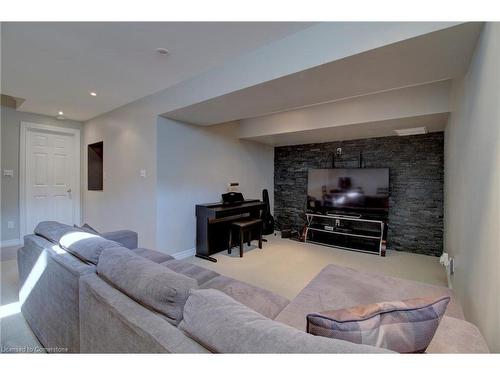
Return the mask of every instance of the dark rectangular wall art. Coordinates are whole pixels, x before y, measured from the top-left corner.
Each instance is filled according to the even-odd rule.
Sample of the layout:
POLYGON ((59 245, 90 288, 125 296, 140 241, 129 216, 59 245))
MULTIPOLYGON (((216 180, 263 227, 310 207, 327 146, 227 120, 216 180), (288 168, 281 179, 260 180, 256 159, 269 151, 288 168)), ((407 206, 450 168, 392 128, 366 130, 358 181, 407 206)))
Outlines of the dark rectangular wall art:
POLYGON ((88 145, 88 190, 100 191, 103 190, 103 141, 88 145))
POLYGON ((279 147, 275 147, 274 203, 274 214, 278 228, 291 228, 300 230, 305 222, 304 214, 306 205, 308 169, 321 168, 332 168, 332 155, 338 147, 342 147, 342 156, 336 158, 336 168, 358 168, 359 154, 363 153, 364 167, 369 168, 389 168, 390 186, 388 240, 387 249, 430 255, 441 256, 443 249, 443 202, 444 170, 444 134, 439 132, 421 135, 402 137, 397 136, 279 147))

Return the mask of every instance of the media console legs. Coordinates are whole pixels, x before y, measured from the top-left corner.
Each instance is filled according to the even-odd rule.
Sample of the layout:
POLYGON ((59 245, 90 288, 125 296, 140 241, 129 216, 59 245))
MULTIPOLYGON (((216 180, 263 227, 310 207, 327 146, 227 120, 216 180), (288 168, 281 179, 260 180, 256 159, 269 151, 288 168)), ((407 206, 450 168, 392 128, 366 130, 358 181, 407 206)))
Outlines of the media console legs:
POLYGON ((202 259, 208 260, 212 262, 217 263, 217 259, 214 258, 209 256, 197 254, 195 256, 202 259))

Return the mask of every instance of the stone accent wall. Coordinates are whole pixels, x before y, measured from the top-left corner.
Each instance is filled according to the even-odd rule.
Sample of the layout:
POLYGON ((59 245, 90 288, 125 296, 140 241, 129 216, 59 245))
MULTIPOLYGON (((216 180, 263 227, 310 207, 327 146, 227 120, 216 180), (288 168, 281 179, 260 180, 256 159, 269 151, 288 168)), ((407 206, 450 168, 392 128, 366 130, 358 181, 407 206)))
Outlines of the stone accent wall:
POLYGON ((275 148, 274 214, 278 228, 291 228, 300 230, 305 222, 304 214, 306 205, 308 169, 323 168, 332 168, 332 155, 340 146, 343 153, 341 157, 335 157, 335 168, 357 168, 359 164, 359 153, 363 152, 364 168, 390 168, 389 226, 388 227, 388 249, 437 256, 441 256, 443 249, 443 195, 444 173, 444 134, 439 132, 429 134, 403 137, 398 136, 280 147, 275 148))

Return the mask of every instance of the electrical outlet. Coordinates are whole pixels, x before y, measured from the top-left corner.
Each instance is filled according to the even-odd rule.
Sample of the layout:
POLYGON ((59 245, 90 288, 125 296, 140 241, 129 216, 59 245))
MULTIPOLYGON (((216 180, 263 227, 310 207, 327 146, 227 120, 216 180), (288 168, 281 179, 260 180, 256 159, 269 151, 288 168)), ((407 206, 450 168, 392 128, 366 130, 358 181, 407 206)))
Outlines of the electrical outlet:
POLYGON ((453 275, 454 273, 454 258, 450 257, 452 258, 449 258, 449 264, 448 271, 449 275, 453 275))
POLYGON ((15 225, 14 221, 8 221, 7 224, 7 228, 10 229, 14 229, 15 225))
POLYGON ((239 182, 231 182, 227 184, 227 191, 230 192, 238 192, 239 188, 239 182))

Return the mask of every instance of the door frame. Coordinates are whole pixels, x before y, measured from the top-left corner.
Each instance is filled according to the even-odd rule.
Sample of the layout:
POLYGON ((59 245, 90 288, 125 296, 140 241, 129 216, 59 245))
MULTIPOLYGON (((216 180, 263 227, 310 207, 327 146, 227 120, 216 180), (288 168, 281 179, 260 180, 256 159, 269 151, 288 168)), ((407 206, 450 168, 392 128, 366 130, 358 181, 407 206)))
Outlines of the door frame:
POLYGON ((26 207, 26 172, 27 168, 26 164, 27 160, 26 156, 27 148, 27 136, 30 131, 46 131, 54 133, 60 133, 73 136, 74 145, 73 149, 74 155, 74 161, 73 170, 77 172, 75 178, 75 186, 71 188, 73 193, 73 221, 77 224, 81 224, 81 161, 80 156, 81 152, 80 133, 79 129, 68 128, 56 126, 21 121, 20 126, 20 136, 19 193, 19 210, 20 226, 19 230, 21 240, 27 234, 26 223, 27 216, 26 207))

